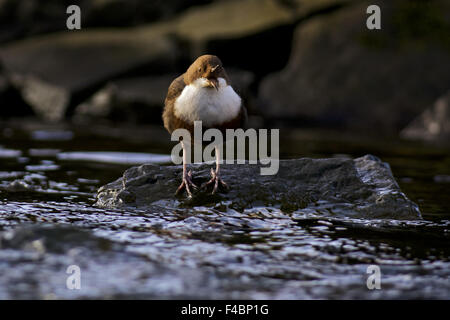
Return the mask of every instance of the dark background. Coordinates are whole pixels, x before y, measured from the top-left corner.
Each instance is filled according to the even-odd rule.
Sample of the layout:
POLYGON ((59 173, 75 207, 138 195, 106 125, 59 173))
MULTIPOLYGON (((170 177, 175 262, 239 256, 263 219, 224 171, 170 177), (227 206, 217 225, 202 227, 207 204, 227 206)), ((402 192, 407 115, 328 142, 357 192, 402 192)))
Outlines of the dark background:
POLYGON ((397 137, 447 142, 449 135, 450 33, 450 5, 447 1, 397 0, 393 1, 307 0, 240 1, 182 0, 149 1, 137 0, 48 1, 2 0, 0 6, 0 119, 23 118, 54 123, 132 125, 162 124, 160 117, 167 88, 173 78, 184 71, 197 56, 207 53, 218 55, 222 60, 236 88, 244 98, 250 114, 250 126, 259 127, 327 129, 357 135, 368 135, 376 138, 397 137), (77 3, 81 8, 81 30, 68 31, 66 27, 66 7, 77 3), (367 6, 375 3, 381 7, 381 30, 366 29, 367 6))

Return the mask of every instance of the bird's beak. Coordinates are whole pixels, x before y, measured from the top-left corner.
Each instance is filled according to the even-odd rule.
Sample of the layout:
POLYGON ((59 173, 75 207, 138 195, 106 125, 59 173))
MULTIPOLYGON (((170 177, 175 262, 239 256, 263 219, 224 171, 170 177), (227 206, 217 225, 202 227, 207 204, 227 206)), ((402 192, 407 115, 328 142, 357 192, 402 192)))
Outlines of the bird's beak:
POLYGON ((219 84, 219 83, 217 79, 213 78, 209 79, 208 78, 208 83, 210 87, 214 87, 218 92, 219 84))
POLYGON ((216 67, 212 67, 210 72, 212 73, 220 66, 218 65, 214 66, 216 67))

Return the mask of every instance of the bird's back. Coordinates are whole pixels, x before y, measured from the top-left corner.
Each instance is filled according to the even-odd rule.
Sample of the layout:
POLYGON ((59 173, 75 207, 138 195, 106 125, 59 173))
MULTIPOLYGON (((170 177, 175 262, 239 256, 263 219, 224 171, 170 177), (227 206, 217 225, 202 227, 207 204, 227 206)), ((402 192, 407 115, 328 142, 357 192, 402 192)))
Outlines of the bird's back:
POLYGON ((179 119, 175 116, 174 111, 174 107, 176 99, 181 94, 183 90, 186 85, 184 81, 184 74, 180 75, 180 76, 173 80, 168 89, 165 101, 164 110, 162 115, 164 126, 169 133, 171 133, 180 126, 179 119))

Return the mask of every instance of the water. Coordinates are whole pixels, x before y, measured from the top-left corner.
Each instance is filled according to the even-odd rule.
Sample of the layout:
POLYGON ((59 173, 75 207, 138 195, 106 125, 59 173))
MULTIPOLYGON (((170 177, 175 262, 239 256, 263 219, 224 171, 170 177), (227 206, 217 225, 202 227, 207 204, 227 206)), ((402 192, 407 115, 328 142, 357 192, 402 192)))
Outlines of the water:
POLYGON ((132 129, 120 129, 51 128, 29 125, 21 128, 0 130, 0 210, 0 299, 23 298, 39 299, 116 298, 292 299, 398 299, 421 298, 450 299, 450 181, 450 150, 445 147, 395 141, 376 142, 362 138, 342 137, 330 139, 328 134, 312 134, 302 131, 290 131, 283 135, 281 150, 283 158, 303 156, 321 157, 344 156, 358 157, 370 152, 390 163, 395 176, 409 198, 419 204, 424 220, 410 221, 349 219, 307 214, 300 212, 286 213, 277 209, 260 207, 240 212, 219 206, 182 209, 155 205, 145 210, 107 210, 94 207, 95 192, 99 186, 116 179, 134 161, 148 160, 162 162, 170 147, 157 128, 148 128, 147 135, 132 129), (369 290, 366 285, 368 265, 379 265, 382 273, 381 290, 369 290), (67 267, 75 264, 81 269, 81 290, 69 290, 66 285, 67 267), (131 152, 125 154, 103 152, 131 152))

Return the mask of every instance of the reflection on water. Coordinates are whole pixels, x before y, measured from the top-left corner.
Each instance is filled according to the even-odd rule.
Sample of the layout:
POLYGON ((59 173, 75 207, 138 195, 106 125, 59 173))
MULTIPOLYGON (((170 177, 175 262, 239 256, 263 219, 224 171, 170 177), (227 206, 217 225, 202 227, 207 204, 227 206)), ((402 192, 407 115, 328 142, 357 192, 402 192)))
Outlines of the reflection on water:
POLYGON ((87 161, 107 163, 130 165, 136 165, 144 163, 165 164, 171 164, 171 159, 170 155, 164 155, 148 153, 126 152, 112 152, 108 151, 94 152, 85 152, 62 152, 57 154, 57 159, 61 160, 78 161, 87 161))
POLYGON ((287 213, 278 209, 259 207, 239 212, 222 205, 184 209, 167 207, 162 203, 145 210, 107 210, 94 207, 94 193, 98 187, 119 177, 125 168, 123 161, 102 161, 103 157, 111 160, 111 154, 100 154, 98 150, 120 151, 161 154, 164 150, 143 144, 132 144, 119 139, 114 140, 97 138, 93 149, 93 140, 80 138, 76 132, 70 140, 35 140, 32 135, 16 132, 0 139, 0 199, 0 270, 8 270, 0 274, 0 299, 11 298, 209 298, 290 299, 321 298, 371 299, 382 298, 450 298, 450 213, 449 202, 450 186, 448 182, 450 151, 438 148, 426 148, 415 144, 382 145, 344 141, 339 142, 292 137, 283 142, 281 150, 284 157, 309 156, 319 157, 345 154, 354 157, 370 152, 389 162, 404 192, 420 206, 424 221, 373 220, 339 218, 299 211, 287 213), (79 265, 83 279, 81 291, 66 289, 66 270, 69 265, 79 265), (379 265, 382 273, 381 290, 367 290, 367 267, 372 264, 379 265), (74 154, 86 150, 81 154, 101 157, 62 159, 61 154, 74 154))

